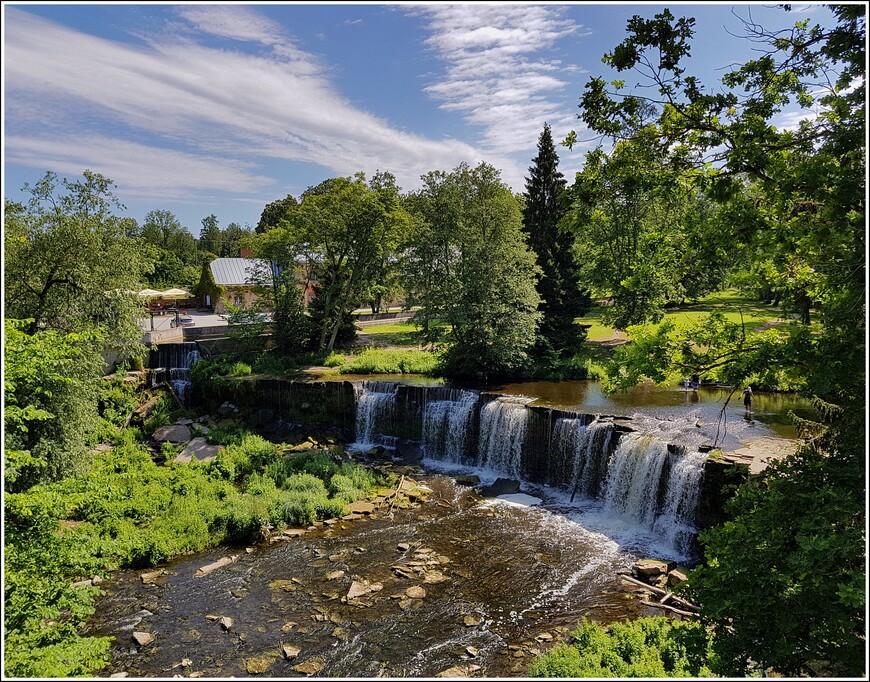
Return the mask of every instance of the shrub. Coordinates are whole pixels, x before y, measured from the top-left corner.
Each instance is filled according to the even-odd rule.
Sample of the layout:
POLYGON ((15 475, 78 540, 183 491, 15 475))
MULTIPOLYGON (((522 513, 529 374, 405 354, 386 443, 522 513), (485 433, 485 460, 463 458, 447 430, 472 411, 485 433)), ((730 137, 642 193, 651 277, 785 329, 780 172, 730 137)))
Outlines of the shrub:
POLYGON ((341 367, 345 362, 345 356, 342 354, 332 352, 323 361, 323 366, 328 367, 341 367))
POLYGON ((547 653, 535 659, 530 666, 529 675, 533 677, 612 678, 710 677, 710 635, 700 623, 674 621, 661 617, 649 617, 603 626, 584 620, 572 634, 569 644, 560 644, 547 653))
POLYGON ((248 432, 244 427, 234 424, 228 425, 219 425, 210 429, 208 434, 206 434, 206 439, 208 443, 216 445, 223 445, 240 444, 244 437, 248 432))
POLYGON ((227 374, 227 376, 234 377, 248 376, 252 374, 252 369, 250 365, 243 362, 239 361, 231 365, 227 374))

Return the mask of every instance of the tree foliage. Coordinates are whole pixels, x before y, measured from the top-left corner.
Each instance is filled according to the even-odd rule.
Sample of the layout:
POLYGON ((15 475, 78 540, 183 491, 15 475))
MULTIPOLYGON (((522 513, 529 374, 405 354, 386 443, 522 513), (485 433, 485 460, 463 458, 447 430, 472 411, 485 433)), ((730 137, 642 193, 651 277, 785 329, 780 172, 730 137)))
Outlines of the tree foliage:
MULTIPOLYGON (((715 628, 715 646, 726 674, 748 674, 758 664, 785 674, 864 675, 865 529, 865 276, 865 9, 854 5, 830 6, 836 25, 831 29, 799 20, 792 30, 774 33, 747 21, 747 37, 758 45, 759 56, 724 75, 721 90, 708 93, 683 63, 690 53, 693 19, 676 19, 666 10, 649 20, 636 16, 628 22, 628 37, 604 60, 619 71, 635 69, 658 96, 659 117, 641 131, 667 149, 666 162, 736 218, 731 231, 745 247, 740 254, 758 285, 774 291, 798 314, 799 320, 759 334, 748 334, 741 326, 716 317, 688 329, 672 325, 643 329, 614 365, 616 385, 629 385, 649 376, 659 381, 689 369, 740 386, 751 381, 789 377, 822 407, 818 423, 799 423, 808 440, 796 454, 775 465, 738 493, 730 507, 734 520, 704 535, 707 564, 691 581, 707 624, 715 628), (799 106, 805 116, 795 129, 777 127, 773 119, 789 105, 799 106)), ((620 94, 625 83, 614 82, 614 93, 598 78, 590 80, 582 99, 582 118, 597 133, 636 139, 637 96, 620 94)))
POLYGON ((100 330, 109 346, 128 356, 141 354, 141 333, 135 320, 140 304, 136 294, 149 264, 139 243, 127 235, 127 225, 112 212, 121 207, 111 190, 112 181, 91 171, 84 171, 82 180, 59 180, 56 174, 49 172, 33 186, 26 184, 23 189, 31 196, 25 205, 6 201, 4 223, 5 268, 4 281, 5 314, 10 318, 31 320, 26 330, 32 334, 40 330, 55 330, 62 333, 79 333, 94 329, 100 330))

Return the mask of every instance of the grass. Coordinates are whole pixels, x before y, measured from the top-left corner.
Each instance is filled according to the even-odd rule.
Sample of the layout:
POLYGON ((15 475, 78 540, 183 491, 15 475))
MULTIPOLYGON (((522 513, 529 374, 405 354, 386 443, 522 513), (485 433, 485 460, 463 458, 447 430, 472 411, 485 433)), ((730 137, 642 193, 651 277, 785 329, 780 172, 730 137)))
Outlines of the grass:
POLYGON ((434 371, 437 361, 434 353, 422 350, 400 349, 367 349, 348 361, 339 368, 341 374, 397 374, 401 373, 430 374, 434 371))
MULTIPOLYGON (((402 347, 417 347, 421 345, 421 339, 419 335, 421 327, 413 323, 394 323, 392 324, 374 325, 363 328, 359 333, 369 336, 376 337, 378 344, 383 345, 402 347)), ((447 325, 441 325, 444 327, 443 331, 447 332, 447 325)))
MULTIPOLYGON (((710 294, 694 302, 670 309, 662 320, 672 320, 678 323, 692 323, 714 312, 720 312, 729 322, 736 323, 745 322, 748 331, 753 331, 766 324, 775 323, 783 318, 780 310, 775 307, 750 298, 733 289, 710 294)), ((621 341, 627 338, 625 334, 601 322, 602 307, 594 307, 585 317, 577 318, 576 322, 587 327, 587 341, 595 343, 621 341)))

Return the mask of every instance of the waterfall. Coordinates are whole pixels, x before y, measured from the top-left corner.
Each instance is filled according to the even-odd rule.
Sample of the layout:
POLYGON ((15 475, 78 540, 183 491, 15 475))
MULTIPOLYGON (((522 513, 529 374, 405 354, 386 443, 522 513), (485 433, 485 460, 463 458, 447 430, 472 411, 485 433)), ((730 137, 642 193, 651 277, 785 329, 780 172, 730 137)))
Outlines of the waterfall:
POLYGON ((191 385, 190 372, 191 368, 195 362, 201 359, 201 355, 195 347, 193 350, 189 350, 184 357, 182 367, 169 367, 169 376, 171 385, 176 394, 183 403, 185 402, 191 385))
POLYGON ((699 500, 706 455, 669 442, 664 433, 647 431, 643 422, 633 421, 630 427, 622 420, 530 405, 535 399, 523 396, 495 395, 445 387, 406 386, 392 382, 366 381, 353 383, 356 402, 356 440, 351 449, 366 450, 378 445, 392 447, 401 439, 420 442, 423 457, 448 463, 478 466, 496 474, 543 484, 569 492, 571 502, 581 501, 581 507, 603 512, 604 517, 626 522, 647 534, 652 532, 684 556, 690 555, 695 534, 694 519, 699 500))
POLYGON ((547 483, 555 486, 571 488, 572 498, 579 493, 581 497, 592 499, 597 497, 601 483, 607 471, 611 440, 614 431, 611 423, 597 420, 587 424, 584 420, 576 418, 561 418, 556 421, 553 432, 551 451, 551 463, 547 483))
POLYGON ((685 554, 691 553, 691 545, 696 533, 694 521, 700 494, 705 462, 707 458, 707 453, 682 451, 672 457, 676 460, 672 465, 661 515, 656 519, 654 528, 666 542, 685 554))
POLYGON ((352 447, 357 450, 365 450, 380 445, 394 446, 395 438, 383 439, 384 431, 388 431, 391 426, 399 384, 380 381, 364 381, 359 383, 354 383, 357 407, 356 414, 356 441, 352 447))
POLYGON ((515 478, 521 477, 521 460, 528 418, 526 405, 534 399, 521 396, 501 396, 483 405, 480 413, 479 460, 481 465, 492 470, 506 473, 515 478))
POLYGON ((423 416, 423 443, 422 447, 424 456, 448 462, 457 463, 469 455, 470 433, 473 415, 480 395, 471 391, 459 391, 458 395, 446 400, 433 400, 425 404, 423 416))
POLYGON ((652 527, 658 506, 658 496, 662 473, 668 457, 667 443, 652 435, 637 433, 631 433, 622 437, 610 461, 605 483, 604 498, 605 508, 629 519, 640 526, 652 527))

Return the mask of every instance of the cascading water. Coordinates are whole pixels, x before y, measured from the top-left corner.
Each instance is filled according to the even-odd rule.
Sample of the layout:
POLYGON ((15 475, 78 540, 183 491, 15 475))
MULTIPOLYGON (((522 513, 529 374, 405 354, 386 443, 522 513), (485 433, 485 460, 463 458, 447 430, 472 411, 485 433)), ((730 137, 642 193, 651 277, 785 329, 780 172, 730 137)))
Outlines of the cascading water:
POLYGON ((422 448, 424 456, 447 462, 458 463, 470 454, 469 449, 470 433, 472 418, 479 399, 479 394, 471 391, 460 391, 449 400, 432 400, 425 405, 423 416, 423 443, 422 448))
POLYGON ((373 381, 365 381, 358 383, 354 383, 357 407, 356 416, 356 441, 351 447, 356 450, 366 450, 379 445, 394 446, 395 438, 382 433, 390 429, 399 385, 391 382, 373 381))
POLYGON ((699 500, 704 469, 707 454, 699 452, 687 452, 683 450, 673 456, 676 460, 671 467, 663 510, 655 522, 654 528, 663 538, 665 542, 676 548, 683 554, 690 554, 692 543, 696 533, 694 520, 699 500))
POLYGON ((169 368, 170 380, 171 385, 176 394, 183 403, 185 402, 191 385, 190 371, 194 363, 202 358, 198 350, 194 348, 185 355, 182 366, 169 368))
POLYGON ((357 451, 379 446, 394 447, 399 437, 420 440, 422 454, 426 459, 447 464, 479 467, 488 474, 522 479, 570 494, 570 502, 597 514, 605 525, 611 520, 624 529, 626 523, 646 536, 652 533, 669 547, 687 557, 695 534, 694 521, 706 456, 670 442, 681 433, 637 419, 629 426, 612 419, 529 406, 533 399, 523 396, 482 396, 479 392, 441 387, 408 387, 392 382, 368 381, 353 383, 356 397, 356 441, 351 447, 357 451))
POLYGON ((479 450, 479 461, 482 466, 495 471, 504 472, 516 478, 521 476, 521 459, 528 420, 527 404, 533 400, 531 398, 510 396, 501 396, 487 403, 481 408, 480 417, 479 450))

